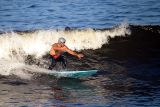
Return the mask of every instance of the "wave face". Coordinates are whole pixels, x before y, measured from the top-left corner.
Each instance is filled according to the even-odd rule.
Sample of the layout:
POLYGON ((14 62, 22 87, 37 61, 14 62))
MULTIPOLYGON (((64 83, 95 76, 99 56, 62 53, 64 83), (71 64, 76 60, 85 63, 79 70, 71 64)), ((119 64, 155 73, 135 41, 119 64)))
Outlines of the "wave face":
MULTIPOLYGON (((158 75, 157 72, 152 72, 153 66, 158 66, 160 57, 160 50, 159 52, 160 46, 159 42, 160 40, 160 26, 143 26, 122 24, 122 25, 113 28, 97 29, 78 29, 62 30, 64 29, 56 30, 42 30, 22 32, 18 32, 2 33, 0 37, 0 64, 1 68, 0 75, 16 75, 23 78, 28 78, 32 77, 32 73, 37 73, 41 72, 45 73, 50 72, 43 68, 47 68, 50 62, 49 61, 48 53, 53 43, 56 43, 59 37, 63 37, 67 39, 66 45, 71 49, 76 51, 80 51, 85 54, 85 58, 81 61, 79 61, 73 57, 67 55, 69 64, 68 69, 76 70, 87 69, 99 69, 104 71, 108 69, 116 63, 120 64, 125 65, 126 69, 130 69, 129 72, 133 76, 138 75, 142 76, 139 70, 142 69, 149 73, 148 74, 153 76, 153 77, 158 75), (148 68, 142 66, 146 60, 148 68), (133 73, 135 70, 139 71, 133 73), (33 72, 29 73, 27 71, 33 72)), ((120 70, 119 66, 114 66, 115 69, 120 70)), ((155 71, 160 70, 156 67, 153 67, 155 71)))

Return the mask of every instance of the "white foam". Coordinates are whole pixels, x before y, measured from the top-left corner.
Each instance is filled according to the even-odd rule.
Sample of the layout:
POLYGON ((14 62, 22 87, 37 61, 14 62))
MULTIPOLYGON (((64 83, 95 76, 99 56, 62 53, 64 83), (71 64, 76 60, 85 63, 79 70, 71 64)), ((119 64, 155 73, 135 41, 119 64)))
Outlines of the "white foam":
POLYGON ((0 73, 2 75, 8 76, 11 75, 15 75, 23 79, 31 79, 34 75, 34 73, 41 73, 46 74, 50 73, 50 71, 46 69, 42 68, 37 67, 39 66, 31 65, 27 65, 23 63, 13 62, 8 61, 4 60, 0 60, 0 68, 1 66, 0 73))
POLYGON ((0 74, 3 75, 8 76, 14 74, 12 75, 17 75, 17 76, 22 78, 25 79, 30 79, 31 77, 32 76, 28 76, 30 75, 23 72, 22 73, 23 69, 23 66, 24 68, 25 64, 16 62, 13 62, 5 60, 0 60, 0 66, 1 70, 0 68, 0 74))

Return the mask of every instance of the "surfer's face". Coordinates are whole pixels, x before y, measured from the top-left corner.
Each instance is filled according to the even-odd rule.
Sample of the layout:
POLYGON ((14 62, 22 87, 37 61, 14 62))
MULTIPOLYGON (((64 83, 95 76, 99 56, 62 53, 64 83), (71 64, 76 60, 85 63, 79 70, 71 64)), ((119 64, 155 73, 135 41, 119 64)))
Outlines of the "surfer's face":
POLYGON ((60 43, 62 47, 63 46, 65 45, 65 41, 64 43, 60 43))

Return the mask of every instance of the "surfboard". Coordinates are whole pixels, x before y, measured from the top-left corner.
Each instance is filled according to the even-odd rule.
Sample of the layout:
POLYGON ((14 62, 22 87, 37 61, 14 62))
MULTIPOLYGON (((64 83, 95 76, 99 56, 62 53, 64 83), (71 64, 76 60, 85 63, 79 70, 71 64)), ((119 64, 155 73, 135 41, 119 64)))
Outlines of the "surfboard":
POLYGON ((56 77, 63 77, 76 78, 86 77, 96 74, 98 70, 84 70, 82 71, 53 71, 49 72, 49 75, 52 75, 56 77))

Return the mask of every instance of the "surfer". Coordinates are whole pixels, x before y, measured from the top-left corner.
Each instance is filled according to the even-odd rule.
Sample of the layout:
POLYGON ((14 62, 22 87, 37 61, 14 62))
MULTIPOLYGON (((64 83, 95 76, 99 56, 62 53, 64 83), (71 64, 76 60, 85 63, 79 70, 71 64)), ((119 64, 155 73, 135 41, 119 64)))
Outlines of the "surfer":
POLYGON ((79 54, 68 48, 65 44, 66 40, 62 37, 58 39, 58 43, 53 44, 50 50, 51 64, 48 69, 52 70, 56 64, 56 62, 60 61, 61 63, 62 61, 62 65, 64 69, 66 66, 66 60, 63 54, 65 52, 66 52, 74 56, 75 56, 80 59, 85 56, 83 54, 79 54))

